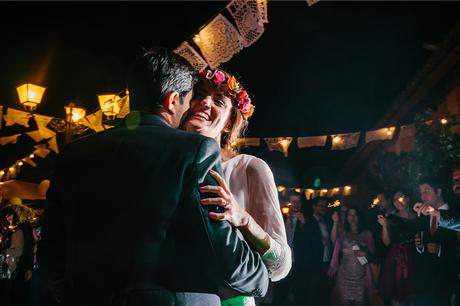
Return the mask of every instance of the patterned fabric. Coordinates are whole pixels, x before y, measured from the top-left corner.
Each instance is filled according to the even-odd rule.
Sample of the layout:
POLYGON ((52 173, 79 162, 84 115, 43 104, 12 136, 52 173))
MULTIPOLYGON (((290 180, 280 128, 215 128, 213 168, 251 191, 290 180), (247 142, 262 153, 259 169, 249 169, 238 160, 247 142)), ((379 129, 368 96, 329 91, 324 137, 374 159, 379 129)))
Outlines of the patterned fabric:
POLYGON ((212 69, 216 68, 222 63, 226 62, 232 58, 234 54, 235 54, 242 50, 243 46, 243 39, 235 28, 223 15, 220 14, 202 29, 198 35, 199 39, 196 43, 199 47, 203 55, 209 64, 212 69))
POLYGON ((264 32, 263 22, 260 21, 259 18, 258 8, 259 6, 256 0, 233 0, 227 7, 228 10, 234 18, 237 25, 238 29, 241 34, 243 38, 243 46, 248 47, 254 43, 264 32))
POLYGON ((207 67, 208 65, 206 61, 188 44, 190 43, 183 41, 174 51, 175 53, 185 58, 197 71, 201 71, 207 67))

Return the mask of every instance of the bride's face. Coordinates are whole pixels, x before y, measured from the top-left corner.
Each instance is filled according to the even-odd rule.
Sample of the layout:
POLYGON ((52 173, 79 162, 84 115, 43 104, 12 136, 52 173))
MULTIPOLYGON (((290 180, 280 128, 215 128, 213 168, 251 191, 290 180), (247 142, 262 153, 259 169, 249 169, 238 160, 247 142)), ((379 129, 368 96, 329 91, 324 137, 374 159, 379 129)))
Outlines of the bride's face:
POLYGON ((216 139, 220 136, 223 130, 230 122, 230 118, 232 106, 232 100, 221 91, 214 86, 205 81, 195 91, 195 95, 192 99, 188 116, 184 126, 186 131, 195 132, 208 137, 216 139))

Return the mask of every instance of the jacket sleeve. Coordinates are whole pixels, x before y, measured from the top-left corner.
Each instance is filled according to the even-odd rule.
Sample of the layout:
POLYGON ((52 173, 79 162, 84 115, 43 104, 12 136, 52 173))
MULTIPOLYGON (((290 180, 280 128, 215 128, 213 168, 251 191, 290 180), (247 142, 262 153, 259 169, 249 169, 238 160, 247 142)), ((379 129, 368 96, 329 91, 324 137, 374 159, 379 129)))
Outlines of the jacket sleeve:
MULTIPOLYGON (((208 210, 201 206, 202 217, 206 228, 208 238, 218 266, 221 275, 219 277, 220 281, 243 295, 251 295, 257 297, 266 295, 269 283, 268 272, 259 254, 251 250, 248 244, 237 235, 237 231, 226 221, 221 221, 211 220, 208 216, 208 210)), ((196 157, 196 176, 200 185, 215 185, 217 184, 209 174, 209 170, 213 168, 221 174, 220 163, 220 151, 218 145, 214 140, 207 138, 202 141, 196 157)))
POLYGON ((62 170, 60 164, 63 157, 61 154, 58 159, 51 183, 46 196, 46 206, 43 223, 41 238, 38 245, 37 256, 37 260, 40 264, 40 273, 45 287, 50 291, 52 298, 58 302, 62 300, 64 285, 66 258, 66 236, 64 208, 62 204, 60 194, 63 194, 62 185, 62 170))
POLYGON ((442 227, 452 230, 456 231, 460 231, 460 212, 456 211, 448 210, 440 210, 440 215, 439 226, 442 227))

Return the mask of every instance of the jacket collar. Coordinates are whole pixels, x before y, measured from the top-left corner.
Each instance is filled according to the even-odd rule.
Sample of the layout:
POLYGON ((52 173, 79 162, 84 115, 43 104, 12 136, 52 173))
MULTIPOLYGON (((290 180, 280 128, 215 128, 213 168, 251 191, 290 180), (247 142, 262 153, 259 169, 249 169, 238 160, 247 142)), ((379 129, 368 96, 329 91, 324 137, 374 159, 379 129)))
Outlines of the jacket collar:
POLYGON ((133 129, 141 125, 148 125, 166 127, 170 128, 169 124, 168 124, 164 118, 159 115, 151 113, 135 111, 132 111, 124 118, 123 122, 125 126, 131 129, 133 129))

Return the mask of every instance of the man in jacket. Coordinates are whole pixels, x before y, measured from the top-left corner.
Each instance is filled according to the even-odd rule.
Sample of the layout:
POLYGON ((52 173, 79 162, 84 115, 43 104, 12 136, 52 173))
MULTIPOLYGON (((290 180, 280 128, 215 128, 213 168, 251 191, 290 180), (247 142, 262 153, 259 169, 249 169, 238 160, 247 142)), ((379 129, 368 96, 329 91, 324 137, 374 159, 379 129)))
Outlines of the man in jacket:
POLYGON ((43 275, 57 299, 67 305, 220 305, 216 292, 219 284, 225 284, 244 295, 263 296, 268 288, 268 273, 259 255, 251 251, 248 245, 237 237, 237 232, 226 222, 210 220, 206 209, 200 205, 199 185, 217 184, 207 173, 213 168, 220 170, 220 151, 214 140, 195 134, 191 134, 177 129, 189 108, 194 82, 194 72, 185 60, 168 50, 156 48, 147 52, 134 64, 128 77, 128 86, 132 109, 137 110, 130 113, 118 127, 69 143, 60 156, 47 197, 48 202, 39 258, 43 275))

